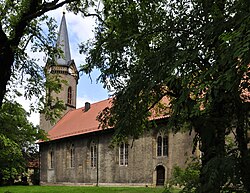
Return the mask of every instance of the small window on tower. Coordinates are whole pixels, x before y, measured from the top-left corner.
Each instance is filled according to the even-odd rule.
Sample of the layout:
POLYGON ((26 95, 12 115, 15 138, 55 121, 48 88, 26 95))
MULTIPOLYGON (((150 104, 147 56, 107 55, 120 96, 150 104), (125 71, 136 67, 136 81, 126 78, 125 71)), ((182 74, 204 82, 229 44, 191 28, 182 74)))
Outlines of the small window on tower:
POLYGON ((72 87, 69 87, 68 90, 68 95, 67 102, 68 104, 72 104, 72 87))

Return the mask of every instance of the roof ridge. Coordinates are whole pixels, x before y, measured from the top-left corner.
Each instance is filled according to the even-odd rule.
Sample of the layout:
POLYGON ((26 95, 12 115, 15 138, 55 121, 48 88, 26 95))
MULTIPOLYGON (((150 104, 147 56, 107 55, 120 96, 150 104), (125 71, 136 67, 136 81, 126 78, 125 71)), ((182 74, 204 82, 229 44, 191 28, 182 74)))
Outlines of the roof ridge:
POLYGON ((91 104, 97 104, 108 100, 112 98, 108 98, 94 103, 91 104))
MULTIPOLYGON (((104 99, 103 100, 92 103, 91 104, 91 105, 95 105, 102 102, 107 101, 113 98, 111 96, 110 98, 104 99)), ((83 109, 85 107, 83 106, 78 108, 75 110, 83 109)), ((86 102, 87 102, 87 101, 86 100, 86 102)))

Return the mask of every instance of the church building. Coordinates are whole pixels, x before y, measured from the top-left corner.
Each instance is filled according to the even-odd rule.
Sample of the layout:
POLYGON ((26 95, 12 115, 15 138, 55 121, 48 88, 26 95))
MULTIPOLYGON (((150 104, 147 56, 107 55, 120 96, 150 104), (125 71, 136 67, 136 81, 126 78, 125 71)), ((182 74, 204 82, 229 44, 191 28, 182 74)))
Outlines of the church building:
POLYGON ((167 117, 156 116, 150 118, 157 123, 157 127, 145 133, 138 139, 134 141, 130 139, 121 143, 115 147, 111 147, 110 145, 114 132, 114 128, 104 129, 99 128, 99 123, 96 118, 103 109, 112 105, 112 99, 108 99, 91 104, 87 102, 82 108, 76 109, 76 94, 78 78, 78 72, 75 64, 71 57, 65 15, 63 14, 58 36, 57 45, 63 52, 64 56, 56 58, 55 64, 46 64, 46 68, 51 75, 60 75, 60 78, 67 81, 59 94, 53 93, 53 96, 59 98, 64 101, 66 108, 62 116, 55 125, 51 125, 41 113, 40 120, 40 127, 48 132, 48 141, 39 142, 40 150, 40 181, 41 185, 55 184, 66 185, 79 185, 140 186, 149 186, 164 185, 171 176, 173 171, 174 166, 184 167, 186 162, 191 155, 192 149, 192 137, 187 133, 176 133, 166 132, 167 117))

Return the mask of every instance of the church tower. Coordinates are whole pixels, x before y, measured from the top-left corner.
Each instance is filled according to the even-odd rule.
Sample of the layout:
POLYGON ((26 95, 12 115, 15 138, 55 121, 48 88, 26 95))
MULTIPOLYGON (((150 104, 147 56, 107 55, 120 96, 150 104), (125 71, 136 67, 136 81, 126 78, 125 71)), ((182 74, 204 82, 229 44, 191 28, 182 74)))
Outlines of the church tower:
MULTIPOLYGON (((65 13, 63 13, 60 26, 57 40, 56 45, 56 47, 62 51, 62 54, 61 54, 55 58, 54 63, 49 63, 48 61, 45 67, 48 73, 48 76, 59 76, 61 80, 65 80, 67 82, 64 84, 62 84, 62 87, 60 93, 56 93, 54 92, 50 93, 53 98, 57 98, 60 100, 64 101, 65 106, 65 110, 63 111, 61 116, 65 115, 69 110, 77 108, 76 107, 76 101, 77 85, 79 77, 79 76, 74 60, 71 59, 70 49, 66 21, 65 17, 65 13)), ((44 114, 40 114, 40 128, 48 132, 53 126, 50 122, 50 121, 45 119, 45 115, 44 114)), ((58 121, 57 119, 56 122, 58 121)))

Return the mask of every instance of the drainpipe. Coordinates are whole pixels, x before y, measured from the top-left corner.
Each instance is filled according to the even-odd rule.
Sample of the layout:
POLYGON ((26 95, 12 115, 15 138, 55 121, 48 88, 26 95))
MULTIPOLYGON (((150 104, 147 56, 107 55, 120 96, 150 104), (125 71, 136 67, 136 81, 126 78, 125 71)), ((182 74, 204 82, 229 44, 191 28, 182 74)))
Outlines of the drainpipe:
POLYGON ((38 166, 39 178, 39 185, 41 185, 41 144, 38 145, 38 150, 39 154, 38 158, 39 168, 38 166))
POLYGON ((96 171, 96 186, 99 186, 99 135, 97 138, 97 156, 96 171))

